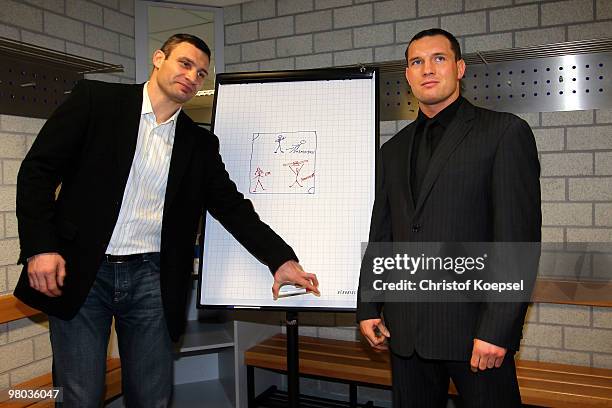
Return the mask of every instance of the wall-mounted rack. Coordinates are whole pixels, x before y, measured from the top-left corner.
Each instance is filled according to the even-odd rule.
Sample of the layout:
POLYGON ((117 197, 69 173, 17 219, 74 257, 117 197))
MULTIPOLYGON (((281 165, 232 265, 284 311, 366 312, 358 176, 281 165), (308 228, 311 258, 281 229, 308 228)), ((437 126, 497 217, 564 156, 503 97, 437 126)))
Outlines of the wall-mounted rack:
POLYGON ((42 118, 47 118, 56 107, 61 103, 77 81, 83 78, 84 74, 123 72, 123 65, 106 63, 5 38, 0 36, 0 113, 22 116, 42 118))
MULTIPOLYGON (((480 51, 463 55, 468 67, 462 83, 463 89, 462 94, 474 104, 492 109, 513 112, 545 112, 608 108, 612 106, 612 77, 609 73, 612 66, 612 38, 603 38, 559 43, 492 51, 480 51)), ((417 103, 411 93, 404 76, 406 64, 404 60, 370 64, 378 67, 380 72, 381 110, 381 120, 392 120, 415 119, 418 108, 417 103)))

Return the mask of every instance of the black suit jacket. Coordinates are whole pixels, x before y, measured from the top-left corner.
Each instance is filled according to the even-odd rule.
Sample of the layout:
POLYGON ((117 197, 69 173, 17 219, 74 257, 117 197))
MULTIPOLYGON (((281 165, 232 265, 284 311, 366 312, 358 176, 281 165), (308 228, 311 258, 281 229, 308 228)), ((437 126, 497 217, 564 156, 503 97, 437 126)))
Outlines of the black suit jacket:
MULTIPOLYGON (((476 107, 464 100, 432 156, 416 205, 413 200, 410 183, 410 161, 416 124, 411 123, 381 147, 376 197, 371 219, 370 242, 538 242, 541 238, 541 219, 539 174, 540 168, 533 134, 526 122, 512 114, 496 112, 476 107)), ((357 321, 380 316, 381 309, 391 334, 390 343, 391 350, 400 355, 409 356, 415 351, 425 358, 452 360, 470 360, 474 337, 513 350, 518 350, 527 305, 523 303, 378 303, 363 301, 358 297, 357 321)), ((368 271, 364 260, 361 271, 360 286, 365 284, 368 271)))
MULTIPOLYGON (((48 297, 30 288, 25 267, 15 290, 15 296, 31 306, 49 314, 68 320, 76 314, 89 292, 115 226, 135 151, 142 105, 143 85, 114 84, 84 80, 77 84, 69 97, 46 122, 19 169, 17 190, 17 212, 21 249, 20 262, 26 265, 28 256, 46 252, 59 252, 65 259, 67 272, 62 296, 55 298, 48 297), (56 200, 54 193, 61 182, 61 188, 56 200)), ((185 311, 193 263, 193 251, 198 221, 204 210, 208 211, 256 257, 274 271, 287 260, 297 259, 293 250, 258 217, 250 201, 245 199, 230 179, 219 154, 218 137, 197 126, 183 111, 178 116, 165 198, 161 237, 161 286, 165 315, 171 337, 175 340, 183 333, 186 316, 185 311)))

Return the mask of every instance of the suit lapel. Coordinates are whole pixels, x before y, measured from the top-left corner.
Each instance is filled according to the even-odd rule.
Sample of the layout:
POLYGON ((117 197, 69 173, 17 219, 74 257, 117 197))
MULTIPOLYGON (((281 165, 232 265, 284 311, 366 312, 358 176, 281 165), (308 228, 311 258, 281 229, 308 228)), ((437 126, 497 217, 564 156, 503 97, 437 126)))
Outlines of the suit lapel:
POLYGON ((178 191, 184 173, 190 161, 190 156, 193 150, 195 140, 195 136, 188 128, 188 119, 185 113, 181 111, 178 117, 175 131, 175 135, 168 177, 164 207, 165 209, 169 208, 178 191))
POLYGON ((429 166, 425 175, 415 210, 415 214, 419 212, 448 159, 453 152, 469 132, 472 127, 472 120, 474 116, 474 110, 472 106, 469 102, 464 100, 457 112, 455 117, 444 134, 439 144, 431 158, 429 166))
POLYGON ((142 107, 143 89, 144 84, 134 85, 123 97, 119 106, 121 110, 119 117, 121 121, 118 127, 119 131, 115 132, 116 144, 116 167, 118 176, 122 186, 125 188, 135 153, 137 142, 142 107))

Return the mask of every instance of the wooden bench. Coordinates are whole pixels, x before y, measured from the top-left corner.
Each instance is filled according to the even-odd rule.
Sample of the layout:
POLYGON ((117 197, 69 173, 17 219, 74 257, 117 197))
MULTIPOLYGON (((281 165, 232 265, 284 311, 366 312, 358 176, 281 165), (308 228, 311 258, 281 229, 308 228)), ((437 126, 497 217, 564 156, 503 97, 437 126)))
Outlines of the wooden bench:
MULTIPOLYGON (((21 302, 12 295, 0 296, 0 323, 4 323, 24 318, 41 314, 41 312, 26 305, 21 302)), ((121 373, 120 360, 117 358, 109 358, 107 361, 106 374, 106 380, 105 401, 121 395, 121 373)), ((32 399, 16 400, 9 400, 8 390, 0 391, 0 408, 5 408, 9 407, 13 408, 32 407, 40 408, 45 407, 53 407, 54 403, 51 399, 37 400, 32 399)), ((11 387, 12 390, 44 390, 52 388, 52 377, 51 372, 24 382, 11 387)))
MULTIPOLYGON (((517 373, 523 404, 547 407, 612 407, 612 370, 592 368, 561 364, 517 360, 517 373)), ((357 407, 357 386, 363 385, 387 388, 391 388, 391 373, 388 353, 376 353, 366 344, 355 341, 345 341, 301 336, 299 340, 300 375, 349 384, 349 400, 346 406, 357 407)), ((255 367, 286 373, 286 339, 284 335, 278 334, 251 348, 245 352, 245 363, 247 367, 250 408, 257 406, 259 399, 254 396, 253 376, 255 367)), ((452 395, 457 395, 456 388, 451 384, 448 392, 452 395)))
MULTIPOLYGON (((109 358, 107 361, 105 399, 107 401, 121 394, 121 373, 120 362, 118 358, 109 358)), ((0 407, 5 408, 17 408, 30 407, 35 408, 50 407, 54 407, 54 401, 50 399, 37 400, 33 399, 19 400, 9 400, 8 390, 0 392, 0 407)), ((45 390, 53 388, 51 372, 11 387, 12 390, 45 390)))

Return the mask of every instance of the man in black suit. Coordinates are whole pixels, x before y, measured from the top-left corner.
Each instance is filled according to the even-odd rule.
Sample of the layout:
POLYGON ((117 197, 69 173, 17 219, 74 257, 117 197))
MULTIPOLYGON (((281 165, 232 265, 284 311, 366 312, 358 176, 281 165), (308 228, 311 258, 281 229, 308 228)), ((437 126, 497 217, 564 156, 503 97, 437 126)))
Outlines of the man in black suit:
POLYGON ((219 154, 219 141, 215 135, 197 126, 180 108, 202 87, 209 68, 211 50, 200 38, 185 34, 177 34, 168 39, 153 55, 153 69, 148 83, 137 85, 112 84, 93 81, 80 81, 65 102, 48 119, 23 162, 18 176, 17 211, 21 248, 20 260, 25 266, 15 291, 17 298, 49 315, 53 360, 54 385, 63 388, 64 407, 99 407, 103 394, 106 355, 111 322, 115 318, 122 369, 122 390, 127 406, 161 407, 169 405, 172 386, 172 343, 183 333, 186 320, 186 307, 193 266, 193 249, 199 220, 204 211, 209 211, 259 260, 266 264, 274 274, 273 295, 276 299, 281 283, 292 282, 318 294, 316 276, 303 271, 293 250, 258 217, 250 201, 244 198, 230 179, 219 154))
MULTIPOLYGON (((541 220, 538 158, 533 134, 526 122, 511 114, 494 112, 474 106, 460 96, 460 81, 466 71, 458 42, 452 34, 440 29, 430 29, 416 34, 409 43, 406 52, 406 77, 419 104, 418 118, 381 147, 382 163, 371 223, 369 242, 539 242, 541 237, 541 220)), ((387 338, 390 344, 393 381, 393 403, 395 407, 445 407, 450 376, 463 400, 468 407, 519 407, 521 403, 513 357, 519 346, 527 304, 512 302, 486 303, 379 302, 363 300, 362 292, 373 270, 364 263, 361 272, 357 319, 362 333, 375 349, 384 349, 387 338)))

